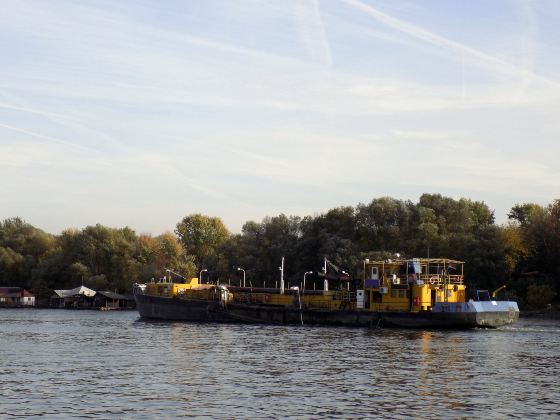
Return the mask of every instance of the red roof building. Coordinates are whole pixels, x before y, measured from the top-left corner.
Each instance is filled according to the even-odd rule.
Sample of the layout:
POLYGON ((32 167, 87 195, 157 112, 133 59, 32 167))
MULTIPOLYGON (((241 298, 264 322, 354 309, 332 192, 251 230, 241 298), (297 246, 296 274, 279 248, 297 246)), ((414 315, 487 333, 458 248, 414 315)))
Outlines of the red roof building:
POLYGON ((35 306, 35 296, 25 289, 18 287, 0 287, 0 306, 5 307, 20 307, 35 306))

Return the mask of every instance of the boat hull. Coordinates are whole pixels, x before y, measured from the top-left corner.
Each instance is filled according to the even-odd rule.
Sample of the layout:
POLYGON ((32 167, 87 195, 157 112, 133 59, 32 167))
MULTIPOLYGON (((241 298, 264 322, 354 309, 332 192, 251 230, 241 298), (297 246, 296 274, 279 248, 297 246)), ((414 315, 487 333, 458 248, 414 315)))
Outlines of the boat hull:
POLYGON ((475 305, 483 302, 468 303, 460 313, 453 307, 454 311, 447 311, 445 306, 439 311, 411 312, 378 312, 362 310, 341 310, 337 311, 316 309, 301 309, 297 307, 236 303, 225 304, 219 301, 183 299, 136 294, 135 297, 138 311, 142 318, 163 320, 240 323, 287 324, 322 325, 368 327, 399 328, 433 328, 442 329, 495 328, 515 323, 520 315, 515 302, 498 302, 504 305, 494 308, 487 305, 475 305))

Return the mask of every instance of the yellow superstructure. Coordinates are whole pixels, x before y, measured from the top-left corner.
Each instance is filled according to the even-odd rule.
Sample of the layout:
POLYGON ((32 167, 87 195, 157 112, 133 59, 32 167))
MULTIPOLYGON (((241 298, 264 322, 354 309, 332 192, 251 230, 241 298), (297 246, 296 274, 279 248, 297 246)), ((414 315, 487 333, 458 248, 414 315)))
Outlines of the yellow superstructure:
POLYGON ((363 301, 358 304, 358 309, 371 310, 380 312, 387 311, 429 311, 438 302, 458 303, 465 302, 466 295, 463 274, 464 262, 455 260, 445 259, 413 258, 382 261, 364 261, 364 273, 363 286, 364 294, 363 301))
POLYGON ((147 294, 154 296, 177 297, 183 295, 188 291, 194 290, 199 287, 198 278, 192 278, 189 282, 185 283, 172 283, 171 278, 166 277, 157 282, 146 283, 146 290, 147 294))

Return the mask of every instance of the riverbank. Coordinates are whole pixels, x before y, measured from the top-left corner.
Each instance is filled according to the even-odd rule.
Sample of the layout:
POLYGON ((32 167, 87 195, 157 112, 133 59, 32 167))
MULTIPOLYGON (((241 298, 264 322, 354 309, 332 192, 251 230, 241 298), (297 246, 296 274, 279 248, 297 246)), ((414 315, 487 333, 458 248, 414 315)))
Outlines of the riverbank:
POLYGON ((527 318, 542 318, 560 320, 560 305, 553 305, 555 306, 550 306, 546 308, 526 310, 520 310, 520 317, 527 318))

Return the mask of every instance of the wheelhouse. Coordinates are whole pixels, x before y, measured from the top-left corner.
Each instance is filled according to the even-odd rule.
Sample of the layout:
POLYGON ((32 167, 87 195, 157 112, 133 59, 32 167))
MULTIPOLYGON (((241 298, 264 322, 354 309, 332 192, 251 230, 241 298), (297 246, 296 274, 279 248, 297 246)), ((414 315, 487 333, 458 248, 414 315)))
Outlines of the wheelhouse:
POLYGON ((430 311, 438 302, 453 303, 460 303, 465 302, 464 261, 439 258, 414 258, 412 259, 402 259, 378 261, 365 260, 363 268, 364 275, 363 282, 363 290, 358 291, 357 308, 376 311, 430 311))

